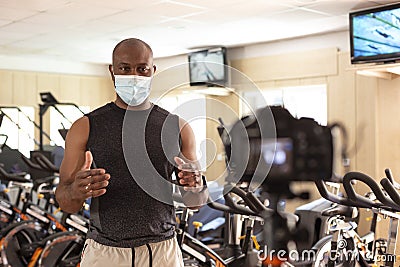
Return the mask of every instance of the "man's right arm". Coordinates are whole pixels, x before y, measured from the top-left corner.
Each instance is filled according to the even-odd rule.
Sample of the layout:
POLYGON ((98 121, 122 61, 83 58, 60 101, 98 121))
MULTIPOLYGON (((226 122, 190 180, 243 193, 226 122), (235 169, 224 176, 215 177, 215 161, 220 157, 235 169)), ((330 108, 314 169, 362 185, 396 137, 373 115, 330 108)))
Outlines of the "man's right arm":
POLYGON ((89 121, 86 116, 77 120, 71 127, 68 132, 65 143, 65 151, 63 160, 60 169, 60 181, 56 191, 56 198, 59 205, 62 210, 71 213, 78 212, 82 207, 84 202, 87 198, 100 196, 106 192, 106 189, 110 175, 106 173, 104 169, 90 169, 93 159, 91 153, 85 150, 89 134, 89 121))

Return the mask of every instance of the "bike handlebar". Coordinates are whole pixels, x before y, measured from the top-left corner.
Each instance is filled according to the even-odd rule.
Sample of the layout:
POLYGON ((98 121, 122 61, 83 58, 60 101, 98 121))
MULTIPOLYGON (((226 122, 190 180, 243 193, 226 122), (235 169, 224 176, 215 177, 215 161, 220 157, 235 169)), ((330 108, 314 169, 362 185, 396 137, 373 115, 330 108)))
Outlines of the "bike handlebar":
POLYGON ((1 167, 0 168, 0 180, 4 180, 9 182, 13 181, 12 182, 29 183, 33 182, 32 181, 26 178, 19 174, 11 174, 7 172, 1 167))
POLYGON ((23 161, 27 164, 29 168, 44 171, 42 170, 46 170, 43 167, 38 164, 33 162, 31 159, 27 157, 22 154, 21 153, 21 157, 23 161))
POLYGON ((246 207, 238 205, 229 194, 224 194, 225 204, 230 208, 233 213, 245 215, 260 216, 261 218, 261 215, 246 207))
POLYGON ((400 184, 395 181, 395 179, 394 179, 390 169, 388 168, 384 170, 386 171, 385 172, 386 176, 392 184, 393 186, 396 190, 400 190, 400 184))
MULTIPOLYGON (((228 194, 224 194, 225 203, 227 204, 222 204, 212 200, 213 199, 209 198, 208 201, 207 205, 212 208, 218 210, 225 212, 233 213, 238 214, 256 216, 261 216, 254 212, 250 209, 236 204, 232 197, 228 196, 228 194)), ((173 197, 173 200, 179 203, 184 203, 181 195, 177 193, 174 193, 172 197, 173 197)))
POLYGON ((269 209, 265 207, 259 199, 251 192, 247 192, 243 190, 235 185, 228 184, 224 186, 224 191, 223 193, 225 201, 225 204, 220 204, 222 203, 215 202, 210 199, 208 204, 211 208, 226 212, 245 215, 263 217, 262 211, 269 210, 269 209), (230 191, 240 197, 246 204, 249 207, 242 206, 237 204, 233 198, 229 194, 230 191))
MULTIPOLYGON (((261 218, 265 218, 265 215, 274 213, 275 211, 265 206, 257 196, 251 191, 247 192, 239 187, 228 184, 224 188, 224 193, 225 205, 220 203, 209 201, 211 202, 207 204, 212 208, 223 211, 232 213, 245 215, 256 216, 261 218), (229 194, 230 191, 240 197, 246 204, 249 207, 245 207, 237 204, 229 194)), ((285 217, 294 221, 298 220, 297 216, 291 213, 284 212, 280 212, 281 215, 285 217)))
POLYGON ((40 166, 49 171, 59 173, 59 168, 56 166, 45 156, 42 154, 38 153, 34 155, 35 160, 37 161, 40 166))
POLYGON ((266 210, 266 208, 256 196, 251 192, 247 192, 236 186, 235 186, 231 188, 231 192, 237 195, 242 198, 250 209, 257 214, 265 210, 266 210))
POLYGON ((259 213, 260 212, 261 212, 269 210, 260 200, 253 192, 247 192, 246 195, 250 202, 254 203, 259 213))
POLYGON ((400 206, 400 196, 396 189, 394 187, 391 181, 387 178, 383 178, 380 183, 386 191, 387 193, 390 197, 396 204, 400 206))
POLYGON ((388 180, 389 178, 389 180, 393 185, 394 181, 394 180, 390 169, 386 168, 388 169, 385 169, 385 173, 388 180))
POLYGON ((227 203, 227 205, 212 201, 209 201, 208 206, 214 209, 226 212, 238 214, 256 216, 261 216, 248 209, 248 208, 237 205, 230 196, 225 195, 224 197, 225 199, 225 203, 227 203))
POLYGON ((400 206, 396 204, 393 200, 386 197, 384 193, 381 189, 379 185, 374 181, 374 179, 365 174, 358 172, 350 172, 345 174, 343 178, 343 185, 347 195, 347 197, 353 201, 361 203, 368 205, 372 208, 372 207, 400 211, 400 206), (366 184, 370 188, 377 198, 381 203, 374 202, 367 198, 357 194, 352 185, 352 180, 357 180, 362 182, 366 184))
POLYGON ((322 180, 316 180, 315 183, 319 192, 322 197, 334 203, 341 204, 339 205, 354 206, 360 208, 370 208, 370 206, 363 203, 359 203, 349 199, 335 195, 328 191, 326 187, 325 182, 322 180))

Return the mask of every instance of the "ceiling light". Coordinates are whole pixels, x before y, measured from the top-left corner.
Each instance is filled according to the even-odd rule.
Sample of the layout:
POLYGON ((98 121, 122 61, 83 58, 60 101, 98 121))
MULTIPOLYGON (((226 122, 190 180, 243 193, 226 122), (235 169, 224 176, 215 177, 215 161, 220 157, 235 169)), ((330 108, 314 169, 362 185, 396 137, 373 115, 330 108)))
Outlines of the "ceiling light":
POLYGON ((196 89, 191 92, 193 92, 206 95, 223 96, 227 96, 234 92, 235 91, 233 88, 223 87, 201 87, 201 89, 196 89))
POLYGON ((397 67, 391 67, 386 69, 388 72, 393 73, 399 75, 400 75, 400 66, 395 66, 397 67))

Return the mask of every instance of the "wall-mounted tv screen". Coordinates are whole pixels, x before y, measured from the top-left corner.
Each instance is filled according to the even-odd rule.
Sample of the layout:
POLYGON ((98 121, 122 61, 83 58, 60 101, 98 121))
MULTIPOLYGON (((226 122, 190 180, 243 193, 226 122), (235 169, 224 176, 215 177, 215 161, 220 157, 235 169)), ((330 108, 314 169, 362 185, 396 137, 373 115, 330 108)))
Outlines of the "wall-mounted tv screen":
POLYGON ((191 86, 201 85, 214 86, 225 86, 227 81, 226 48, 222 47, 212 48, 204 50, 193 52, 188 55, 189 66, 190 82, 191 86))
POLYGON ((400 59, 400 3, 382 6, 353 12, 349 13, 351 59, 351 63, 384 62, 392 62, 400 59))

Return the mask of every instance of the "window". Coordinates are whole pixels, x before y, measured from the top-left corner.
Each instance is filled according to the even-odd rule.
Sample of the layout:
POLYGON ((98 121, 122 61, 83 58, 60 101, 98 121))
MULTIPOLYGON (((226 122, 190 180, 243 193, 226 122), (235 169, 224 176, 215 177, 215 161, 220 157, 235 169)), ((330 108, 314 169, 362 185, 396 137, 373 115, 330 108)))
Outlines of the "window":
MULTIPOLYGON (((73 122, 84 115, 79 109, 74 106, 68 105, 56 105, 57 110, 53 107, 50 107, 50 137, 53 142, 57 145, 64 147, 64 140, 60 134, 58 130, 61 129, 69 129, 73 122)), ((79 107, 83 112, 87 113, 90 111, 90 107, 86 106, 81 106, 83 107, 79 107)))
POLYGON ((172 113, 179 115, 182 118, 187 121, 193 130, 196 140, 197 156, 202 170, 205 170, 207 164, 206 153, 206 99, 204 95, 191 93, 189 94, 182 94, 173 96, 171 95, 167 95, 151 101, 172 113))
POLYGON ((10 148, 19 150, 23 154, 29 158, 30 151, 35 149, 35 144, 39 146, 39 141, 34 138, 34 125, 32 121, 34 120, 34 111, 35 111, 33 107, 21 107, 17 108, 1 108, 1 111, 5 114, 0 129, 0 133, 8 136, 7 143, 6 143, 10 148))
POLYGON ((268 105, 283 105, 293 116, 298 118, 303 117, 308 117, 313 118, 322 125, 327 125, 327 100, 326 85, 311 85, 309 86, 300 86, 279 88, 266 90, 261 90, 263 99, 258 92, 244 92, 242 95, 245 100, 241 104, 242 113, 243 115, 251 113, 251 109, 255 110, 268 105))
POLYGON ((313 118, 322 125, 327 125, 327 102, 326 85, 317 85, 315 86, 303 86, 283 88, 282 90, 283 94, 283 102, 285 107, 290 111, 293 116, 298 118, 303 117, 308 117, 313 118))

